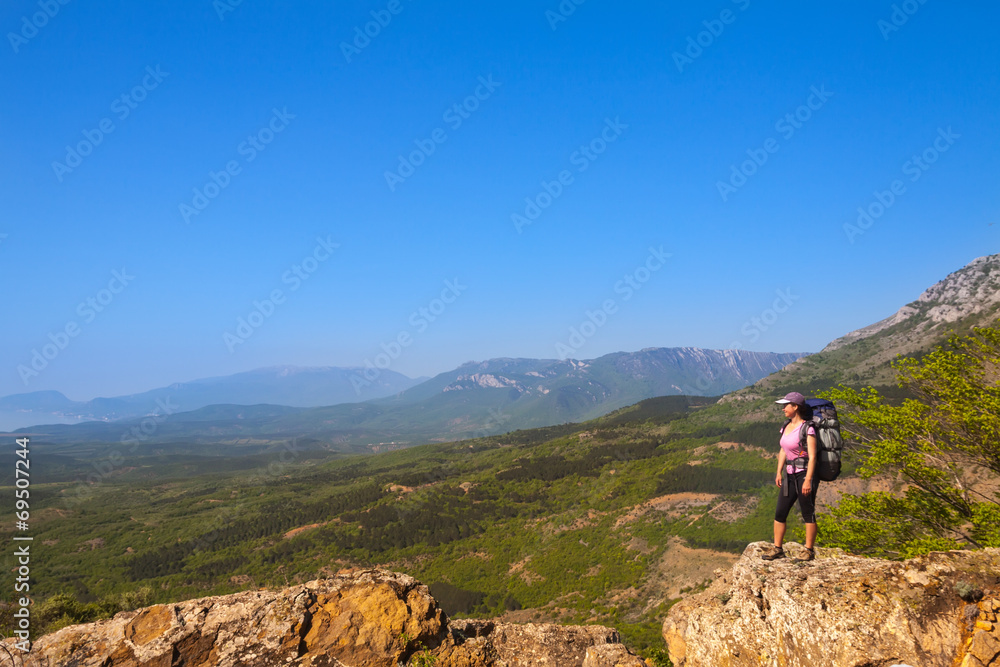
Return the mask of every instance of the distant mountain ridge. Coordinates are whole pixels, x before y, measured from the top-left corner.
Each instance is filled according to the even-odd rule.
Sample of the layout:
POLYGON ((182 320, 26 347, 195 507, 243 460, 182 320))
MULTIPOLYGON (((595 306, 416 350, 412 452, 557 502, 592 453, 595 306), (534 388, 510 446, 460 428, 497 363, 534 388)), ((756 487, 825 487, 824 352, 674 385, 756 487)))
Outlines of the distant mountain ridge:
MULTIPOLYGON (((365 401, 317 407, 276 410, 276 405, 210 405, 190 412, 178 397, 170 400, 180 408, 160 425, 151 440, 189 438, 217 441, 253 437, 269 439, 308 437, 328 442, 331 446, 353 450, 378 443, 407 444, 463 438, 590 419, 648 398, 666 395, 716 396, 754 382, 802 356, 796 353, 787 354, 691 348, 648 348, 634 353, 619 352, 591 360, 516 359, 502 358, 466 364, 390 396, 365 401)), ((48 426, 37 430, 62 443, 74 440, 117 440, 130 423, 128 419, 111 424, 92 423, 69 426, 48 426)))
POLYGON ((392 395, 422 382, 425 378, 414 379, 390 370, 382 370, 377 377, 359 389, 351 382, 365 369, 334 367, 300 367, 285 365, 257 369, 232 375, 200 379, 179 383, 141 393, 107 398, 97 398, 84 402, 72 401, 56 390, 18 394, 0 398, 0 430, 44 423, 76 423, 82 421, 110 421, 145 416, 157 410, 163 411, 162 403, 169 401, 178 410, 189 411, 215 404, 255 405, 270 404, 304 408, 361 401, 392 395))

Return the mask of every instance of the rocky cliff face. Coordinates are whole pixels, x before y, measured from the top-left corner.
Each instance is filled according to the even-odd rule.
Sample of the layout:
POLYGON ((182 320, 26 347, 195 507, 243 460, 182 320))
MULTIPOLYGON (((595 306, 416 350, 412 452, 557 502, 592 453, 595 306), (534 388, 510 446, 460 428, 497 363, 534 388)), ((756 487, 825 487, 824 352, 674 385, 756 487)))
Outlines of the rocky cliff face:
POLYGON ((705 591, 673 606, 662 628, 672 660, 677 667, 827 667, 888 667, 900 664, 913 667, 1000 667, 1000 548, 976 552, 943 552, 897 563, 833 554, 820 549, 816 561, 797 564, 788 559, 766 562, 759 559, 766 542, 749 545, 740 560, 705 591))
POLYGON ((851 332, 831 342, 819 353, 798 359, 781 370, 749 387, 723 397, 722 402, 756 400, 775 393, 784 393, 790 386, 808 394, 823 390, 839 383, 876 386, 894 384, 897 375, 891 364, 900 355, 920 355, 945 342, 952 333, 967 333, 973 326, 994 326, 1000 313, 1000 254, 976 259, 927 289, 914 301, 902 307, 892 316, 863 328, 851 332))
POLYGON ((893 337, 898 339, 896 344, 904 347, 911 343, 918 343, 933 337, 938 329, 965 319, 982 319, 977 324, 985 324, 1000 306, 1000 254, 975 259, 971 263, 930 287, 915 301, 903 307, 893 315, 881 321, 850 333, 831 342, 823 351, 835 350, 857 340, 871 337, 896 327, 893 337))
POLYGON ((621 644, 616 631, 598 626, 513 625, 481 621, 457 621, 450 623, 424 585, 405 575, 378 570, 359 570, 279 591, 255 591, 156 606, 119 614, 110 620, 69 627, 36 640, 24 667, 388 667, 410 664, 440 667, 473 667, 538 665, 596 667, 641 667, 644 663, 621 644))

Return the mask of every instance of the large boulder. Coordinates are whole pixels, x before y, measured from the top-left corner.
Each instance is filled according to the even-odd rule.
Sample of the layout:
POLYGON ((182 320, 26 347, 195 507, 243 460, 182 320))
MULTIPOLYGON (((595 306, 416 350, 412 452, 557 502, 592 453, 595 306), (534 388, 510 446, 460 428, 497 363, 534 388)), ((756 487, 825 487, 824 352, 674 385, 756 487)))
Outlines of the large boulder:
MULTIPOLYGON (((759 557, 768 543, 749 544, 739 561, 703 592, 675 604, 664 623, 663 634, 676 667, 814 667, 818 665, 838 667, 887 667, 904 664, 914 667, 969 667, 1000 666, 1000 626, 996 623, 1000 604, 1000 550, 936 552, 906 561, 889 561, 854 557, 819 549, 816 561, 797 563, 789 559, 766 562, 759 557)), ((796 545, 785 545, 793 556, 796 545)))
POLYGON ((171 667, 175 665, 231 667, 277 665, 321 667, 339 665, 370 665, 374 667, 393 667, 416 642, 435 647, 447 637, 446 619, 424 585, 405 575, 364 569, 278 591, 253 591, 150 607, 134 612, 120 613, 110 620, 68 627, 39 639, 31 648, 34 658, 65 667, 171 667))
POLYGON ((443 662, 437 664, 459 667, 478 667, 483 664, 510 667, 546 666, 557 667, 569 666, 592 667, 644 667, 645 663, 622 645, 617 631, 601 626, 563 626, 552 624, 518 624, 476 620, 457 620, 451 622, 452 640, 437 651, 443 662))
POLYGON ((119 613, 113 619, 69 627, 37 639, 23 664, 27 667, 394 667, 400 664, 432 664, 436 667, 515 667, 537 665, 595 667, 640 667, 644 664, 621 644, 616 631, 598 626, 515 625, 480 621, 456 621, 451 624, 425 586, 407 575, 379 570, 354 570, 279 591, 253 591, 154 606, 135 611, 119 613))

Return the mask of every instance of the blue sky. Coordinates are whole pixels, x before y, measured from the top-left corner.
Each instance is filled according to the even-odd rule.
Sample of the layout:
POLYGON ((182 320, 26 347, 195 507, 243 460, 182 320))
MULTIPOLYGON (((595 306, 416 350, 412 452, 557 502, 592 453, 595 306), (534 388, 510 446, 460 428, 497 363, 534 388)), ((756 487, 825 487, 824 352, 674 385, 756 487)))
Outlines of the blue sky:
POLYGON ((389 368, 411 376, 432 375, 469 360, 505 356, 592 358, 609 352, 665 345, 813 352, 841 334, 888 316, 928 286, 977 257, 998 252, 1000 194, 1000 48, 993 29, 1000 15, 995 3, 846 2, 774 7, 756 0, 685 3, 534 2, 470 3, 398 1, 265 3, 212 0, 135 3, 12 0, 1 11, 0 173, 4 324, 0 349, 0 395, 55 388, 80 401, 277 364, 359 366, 404 336, 389 368), (857 227, 859 206, 875 214, 857 227))

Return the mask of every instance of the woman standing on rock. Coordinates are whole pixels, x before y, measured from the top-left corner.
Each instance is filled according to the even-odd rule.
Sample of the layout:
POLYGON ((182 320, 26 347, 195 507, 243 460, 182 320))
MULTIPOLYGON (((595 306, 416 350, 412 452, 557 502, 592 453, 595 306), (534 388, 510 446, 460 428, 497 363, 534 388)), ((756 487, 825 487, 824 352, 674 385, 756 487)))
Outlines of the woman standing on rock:
POLYGON ((775 482, 780 489, 774 520, 774 546, 761 556, 768 561, 786 557, 782 547, 787 517, 794 504, 798 501, 806 531, 805 550, 796 561, 811 561, 814 557, 814 545, 817 534, 815 511, 815 495, 819 480, 815 474, 817 446, 814 427, 807 420, 810 410, 806 405, 805 398, 800 392, 791 392, 775 403, 781 404, 787 423, 781 427, 780 447, 775 482), (802 448, 802 428, 806 428, 806 450, 802 448))

